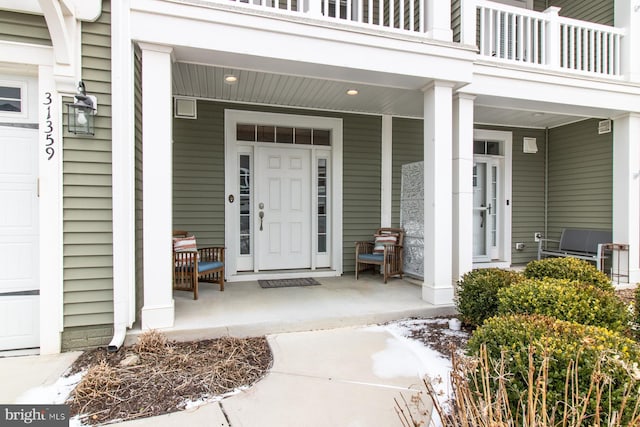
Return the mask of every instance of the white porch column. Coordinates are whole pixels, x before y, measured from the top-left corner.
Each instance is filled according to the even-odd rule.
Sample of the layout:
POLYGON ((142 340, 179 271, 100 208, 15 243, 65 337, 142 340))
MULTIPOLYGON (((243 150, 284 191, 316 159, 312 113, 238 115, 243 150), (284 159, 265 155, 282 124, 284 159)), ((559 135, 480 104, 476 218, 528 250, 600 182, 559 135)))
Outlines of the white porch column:
POLYGON ((630 113, 614 119, 613 136, 613 242, 629 244, 629 283, 637 283, 640 279, 640 129, 640 114, 630 113))
POLYGON ((382 133, 381 162, 381 227, 391 227, 392 223, 392 135, 392 116, 386 115, 382 115, 382 126, 381 133, 382 133))
POLYGON ((637 54, 640 49, 640 2, 637 0, 615 0, 614 21, 616 27, 625 29, 626 33, 621 40, 621 50, 620 48, 622 75, 629 80, 635 82, 640 82, 640 55, 637 54))
POLYGON ((426 8, 425 6, 426 16, 425 20, 426 24, 426 32, 427 36, 435 40, 452 41, 453 37, 453 33, 451 29, 451 1, 435 0, 425 0, 426 8))
POLYGON ((452 272, 453 283, 457 281, 463 275, 472 270, 473 247, 472 243, 473 233, 472 213, 473 207, 473 137, 473 112, 475 96, 461 93, 455 96, 453 102, 453 239, 452 255, 453 259, 452 272))
POLYGON ((174 322, 174 302, 172 296, 172 125, 172 112, 171 55, 172 51, 170 47, 146 44, 140 44, 142 58, 143 172, 143 233, 144 305, 142 309, 142 328, 147 329, 172 327, 174 322))
POLYGON ((437 81, 423 89, 424 93, 424 243, 424 281, 422 289, 422 298, 427 302, 438 305, 451 304, 453 299, 452 272, 452 93, 453 83, 437 81))

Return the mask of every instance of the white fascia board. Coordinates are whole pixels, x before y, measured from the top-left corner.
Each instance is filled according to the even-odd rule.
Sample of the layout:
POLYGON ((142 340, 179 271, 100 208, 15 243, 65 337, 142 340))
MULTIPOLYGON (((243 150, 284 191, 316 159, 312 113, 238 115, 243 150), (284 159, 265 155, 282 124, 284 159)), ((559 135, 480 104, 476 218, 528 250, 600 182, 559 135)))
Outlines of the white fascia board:
POLYGON ((541 111, 556 112, 562 114, 572 114, 593 116, 610 115, 614 113, 623 111, 640 112, 640 87, 633 85, 622 85, 618 83, 594 83, 578 85, 570 78, 550 78, 544 75, 533 75, 529 72, 527 78, 522 75, 505 75, 475 74, 473 83, 464 88, 464 92, 479 96, 477 105, 482 105, 483 99, 489 99, 498 100, 498 104, 492 103, 488 105, 494 106, 515 107, 541 111), (505 105, 498 105, 501 101, 505 105))
POLYGON ((0 10, 9 10, 17 12, 32 14, 38 14, 42 15, 42 11, 39 4, 38 0, 0 0, 0 10))
MULTIPOLYGON (((84 21, 94 21, 99 17, 102 12, 102 0, 62 0, 61 3, 71 11, 76 19, 84 21)), ((43 12, 39 0, 0 0, 0 10, 10 10, 23 13, 43 15, 43 12)))
POLYGON ((29 45, 22 43, 4 41, 0 41, 0 58, 4 58, 4 60, 10 59, 12 64, 24 64, 40 66, 51 65, 53 61, 53 50, 52 46, 47 46, 29 45))
POLYGON ((350 68, 425 78, 465 82, 471 82, 472 62, 475 54, 470 50, 453 43, 437 43, 421 37, 351 26, 306 18, 262 13, 237 7, 203 7, 145 0, 135 1, 132 10, 132 40, 175 46, 178 53, 180 46, 218 52, 241 52, 246 55, 335 67, 350 68), (165 28, 173 28, 170 33, 165 28))

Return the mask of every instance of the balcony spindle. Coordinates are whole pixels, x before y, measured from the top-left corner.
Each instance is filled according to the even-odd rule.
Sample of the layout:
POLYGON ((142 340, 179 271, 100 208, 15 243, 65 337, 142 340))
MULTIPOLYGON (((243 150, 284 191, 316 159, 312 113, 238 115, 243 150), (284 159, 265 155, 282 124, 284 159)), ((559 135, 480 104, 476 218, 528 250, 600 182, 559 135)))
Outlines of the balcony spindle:
POLYGON ((531 18, 531 30, 529 35, 530 39, 531 51, 531 63, 538 63, 538 40, 537 36, 539 21, 537 18, 531 18))
POLYGON ((622 74, 621 73, 621 69, 620 56, 621 44, 620 35, 615 33, 614 38, 614 52, 612 56, 614 57, 614 67, 613 74, 618 75, 622 74))
POLYGON ((565 23, 562 26, 562 48, 561 63, 561 67, 568 67, 568 45, 569 47, 568 38, 568 27, 565 23))
POLYGON ((390 28, 394 28, 395 26, 395 5, 394 0, 389 0, 389 26, 390 28))
POLYGON ((602 50, 602 73, 607 74, 611 74, 611 69, 608 62, 610 54, 609 53, 609 41, 610 35, 607 33, 603 33, 602 50))
POLYGON ((577 28, 576 39, 576 64, 575 69, 580 69, 582 68, 583 58, 583 53, 582 46, 583 42, 582 38, 582 28, 577 28))
POLYGON ((532 32, 533 18, 527 16, 525 17, 524 34, 524 47, 528 62, 533 62, 533 41, 531 36, 532 32))
POLYGON ((509 31, 510 39, 510 45, 508 54, 508 58, 514 60, 520 60, 517 54, 517 47, 516 40, 517 42, 516 29, 516 14, 510 14, 511 20, 509 31))
POLYGON ((518 48, 517 57, 520 61, 526 61, 525 52, 526 52, 523 45, 524 43, 524 24, 525 16, 517 16, 517 23, 516 27, 518 30, 518 34, 517 41, 518 39, 517 48, 518 48))
POLYGON ((415 0, 410 0, 410 15, 409 30, 411 31, 415 31, 415 11, 416 9, 415 0))

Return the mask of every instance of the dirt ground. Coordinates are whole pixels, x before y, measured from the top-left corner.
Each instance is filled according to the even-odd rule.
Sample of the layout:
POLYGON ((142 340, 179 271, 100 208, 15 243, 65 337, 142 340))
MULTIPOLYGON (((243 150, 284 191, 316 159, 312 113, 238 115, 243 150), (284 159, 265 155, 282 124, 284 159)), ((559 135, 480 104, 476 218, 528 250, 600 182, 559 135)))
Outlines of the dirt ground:
POLYGON ((70 397, 71 416, 80 415, 84 424, 99 424, 153 416, 183 410, 187 405, 207 400, 253 384, 264 376, 271 365, 272 357, 265 337, 240 339, 227 337, 218 339, 189 342, 170 342, 162 335, 156 332, 143 334, 137 344, 110 354, 104 349, 96 349, 83 353, 74 364, 69 375, 84 370, 88 370, 70 397))

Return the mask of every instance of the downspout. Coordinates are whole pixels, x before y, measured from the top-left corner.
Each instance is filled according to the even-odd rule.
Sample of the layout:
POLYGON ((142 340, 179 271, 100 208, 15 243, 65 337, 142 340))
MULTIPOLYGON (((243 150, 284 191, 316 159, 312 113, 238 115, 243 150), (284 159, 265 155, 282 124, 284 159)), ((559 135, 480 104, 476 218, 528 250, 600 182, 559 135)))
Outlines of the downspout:
POLYGON ((549 186, 548 182, 549 166, 549 129, 547 126, 545 129, 545 148, 544 171, 544 232, 543 237, 548 239, 548 194, 549 186))
POLYGON ((129 30, 130 21, 129 0, 119 0, 111 3, 112 13, 111 27, 112 31, 112 103, 114 107, 112 115, 112 161, 113 245, 113 321, 114 335, 107 347, 107 352, 115 352, 123 345, 128 327, 132 326, 135 315, 135 243, 131 236, 135 236, 135 177, 134 173, 135 161, 133 122, 134 91, 133 72, 133 52, 129 30))

